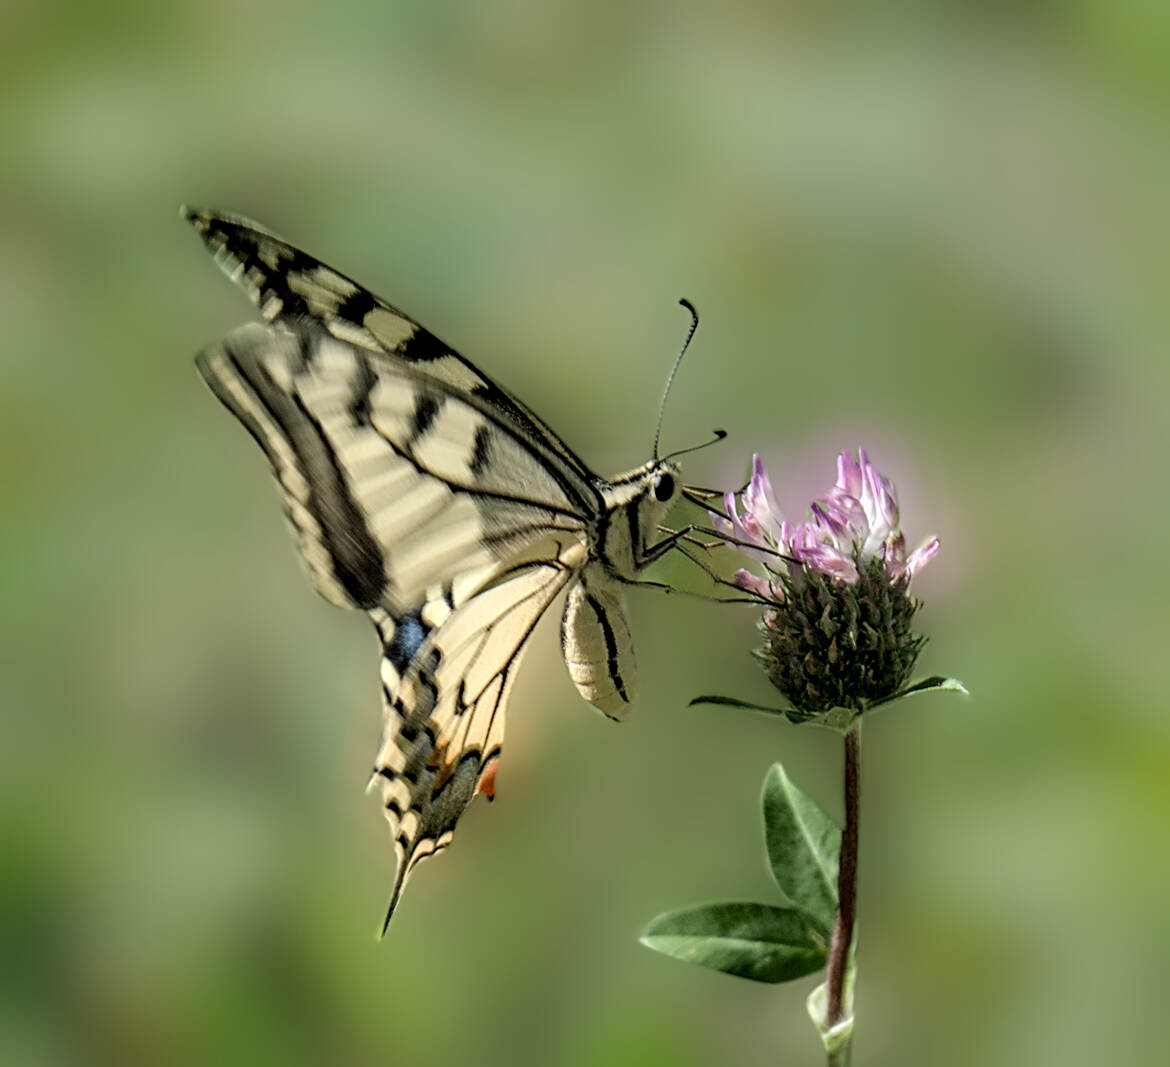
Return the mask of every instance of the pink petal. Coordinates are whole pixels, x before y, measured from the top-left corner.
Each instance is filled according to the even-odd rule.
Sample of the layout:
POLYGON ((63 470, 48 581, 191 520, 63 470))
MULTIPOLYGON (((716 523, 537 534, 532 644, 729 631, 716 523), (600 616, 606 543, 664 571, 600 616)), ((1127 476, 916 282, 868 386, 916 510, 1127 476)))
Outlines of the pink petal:
MULTIPOLYGON (((837 465, 838 473, 836 487, 856 499, 860 499, 862 488, 862 471, 850 452, 843 452, 838 455, 837 465)), ((864 459, 863 450, 861 454, 864 459)))
POLYGON ((753 474, 743 495, 743 501, 745 506, 755 518, 761 529, 774 535, 780 521, 781 513, 775 500, 769 477, 758 454, 753 454, 752 466, 753 474))
POLYGON ((722 537, 729 537, 734 536, 732 524, 724 515, 715 512, 708 511, 709 520, 714 530, 722 537))
MULTIPOLYGON (((837 481, 824 497, 811 504, 811 521, 795 524, 783 520, 766 470, 758 453, 752 456, 752 476, 739 498, 731 491, 724 495, 726 515, 710 513, 712 525, 721 536, 740 542, 739 552, 763 562, 771 575, 781 574, 780 562, 785 564, 793 581, 799 581, 807 568, 852 584, 858 580, 858 563, 878 557, 889 578, 911 577, 937 554, 940 541, 932 537, 906 558, 905 541, 899 527, 899 508, 894 484, 880 473, 863 448, 856 453, 840 452, 837 458, 837 481)), ((736 585, 777 601, 783 596, 768 578, 744 570, 736 571, 736 585)))
POLYGON ((724 494, 725 510, 732 526, 732 531, 735 537, 741 540, 750 542, 754 539, 744 527, 737 510, 735 492, 729 491, 724 494))
POLYGON ((940 547, 940 540, 937 536, 927 540, 914 551, 906 561, 906 568, 912 577, 926 565, 937 553, 940 547))
POLYGON ((893 483, 879 475, 875 470, 875 482, 874 489, 875 513, 880 523, 888 530, 896 529, 899 521, 899 510, 893 483))
POLYGON ((743 554, 766 563, 775 557, 771 547, 750 514, 740 517, 736 509, 735 493, 728 491, 724 496, 725 510, 727 511, 730 536, 742 543, 734 546, 743 554), (760 549, 753 548, 752 545, 760 545, 760 549))
POLYGON ((805 523, 793 525, 785 523, 787 534, 785 541, 794 556, 801 548, 814 548, 819 542, 819 536, 816 526, 811 523, 805 523))
POLYGON ((817 501, 812 504, 810 509, 815 520, 827 528, 834 538, 839 538, 848 532, 848 523, 846 517, 840 508, 830 501, 817 501))
POLYGON ((863 539, 868 528, 868 522, 860 502, 835 485, 820 503, 827 515, 835 534, 839 539, 847 535, 852 542, 863 539))
POLYGON ((829 576, 852 584, 858 580, 858 571, 852 559, 844 555, 831 546, 819 545, 811 548, 801 548, 795 555, 807 566, 829 576))
POLYGON ((736 585, 745 590, 767 599, 777 599, 776 595, 768 581, 744 569, 738 569, 734 574, 733 579, 736 585))

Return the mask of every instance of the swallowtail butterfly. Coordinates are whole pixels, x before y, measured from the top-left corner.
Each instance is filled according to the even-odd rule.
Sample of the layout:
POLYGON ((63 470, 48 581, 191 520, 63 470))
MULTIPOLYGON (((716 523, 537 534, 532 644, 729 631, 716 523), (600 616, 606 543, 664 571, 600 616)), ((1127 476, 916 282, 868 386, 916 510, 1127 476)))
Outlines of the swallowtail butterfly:
POLYGON ((562 589, 567 591, 560 638, 570 674, 582 696, 612 719, 623 719, 634 693, 634 662, 622 588, 674 544, 677 536, 656 540, 659 523, 681 491, 677 464, 657 458, 609 481, 597 476, 526 406, 411 318, 346 277, 247 219, 184 207, 183 212, 226 273, 246 290, 265 321, 243 325, 199 354, 197 366, 212 391, 257 441, 271 464, 305 563, 318 592, 332 603, 368 613, 380 638, 384 728, 370 783, 379 787, 398 865, 386 924, 416 863, 450 844, 457 821, 477 794, 493 797, 508 698, 521 654, 536 623, 562 589))

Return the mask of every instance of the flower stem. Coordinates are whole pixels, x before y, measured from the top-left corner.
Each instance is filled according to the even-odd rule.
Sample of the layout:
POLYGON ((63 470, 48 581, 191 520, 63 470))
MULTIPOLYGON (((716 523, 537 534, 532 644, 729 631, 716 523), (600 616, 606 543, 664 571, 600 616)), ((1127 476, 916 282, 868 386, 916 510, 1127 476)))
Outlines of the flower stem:
MULTIPOLYGON (((860 720, 844 735, 844 798, 845 820, 841 841, 838 881, 838 910, 831 940, 827 970, 827 1004, 825 1025, 830 1028, 839 1022, 847 1010, 844 1001, 845 984, 854 932, 856 912, 859 833, 860 771, 860 720)), ((841 1050, 841 1055, 830 1060, 831 1067, 848 1063, 849 1050, 848 1045, 841 1050)))

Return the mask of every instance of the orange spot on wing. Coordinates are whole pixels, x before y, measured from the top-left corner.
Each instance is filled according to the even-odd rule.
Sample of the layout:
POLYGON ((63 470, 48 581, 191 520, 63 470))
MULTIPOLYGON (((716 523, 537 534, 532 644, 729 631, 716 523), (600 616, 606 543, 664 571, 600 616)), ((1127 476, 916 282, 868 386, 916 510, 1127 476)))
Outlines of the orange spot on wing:
POLYGON ((488 762, 481 773, 476 792, 487 797, 489 801, 494 799, 496 774, 499 762, 499 756, 493 756, 488 762))

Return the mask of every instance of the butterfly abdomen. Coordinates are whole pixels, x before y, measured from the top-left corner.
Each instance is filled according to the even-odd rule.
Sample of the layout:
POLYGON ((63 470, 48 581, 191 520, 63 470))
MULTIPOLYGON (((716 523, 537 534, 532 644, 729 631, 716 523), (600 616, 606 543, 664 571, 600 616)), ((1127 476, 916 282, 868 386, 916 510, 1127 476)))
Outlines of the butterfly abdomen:
POLYGON ((598 565, 586 566, 579 581, 570 588, 563 613, 561 636, 563 654, 572 680, 584 698, 610 718, 620 720, 625 718, 634 695, 636 672, 630 631, 625 609, 622 585, 607 576, 598 565))

